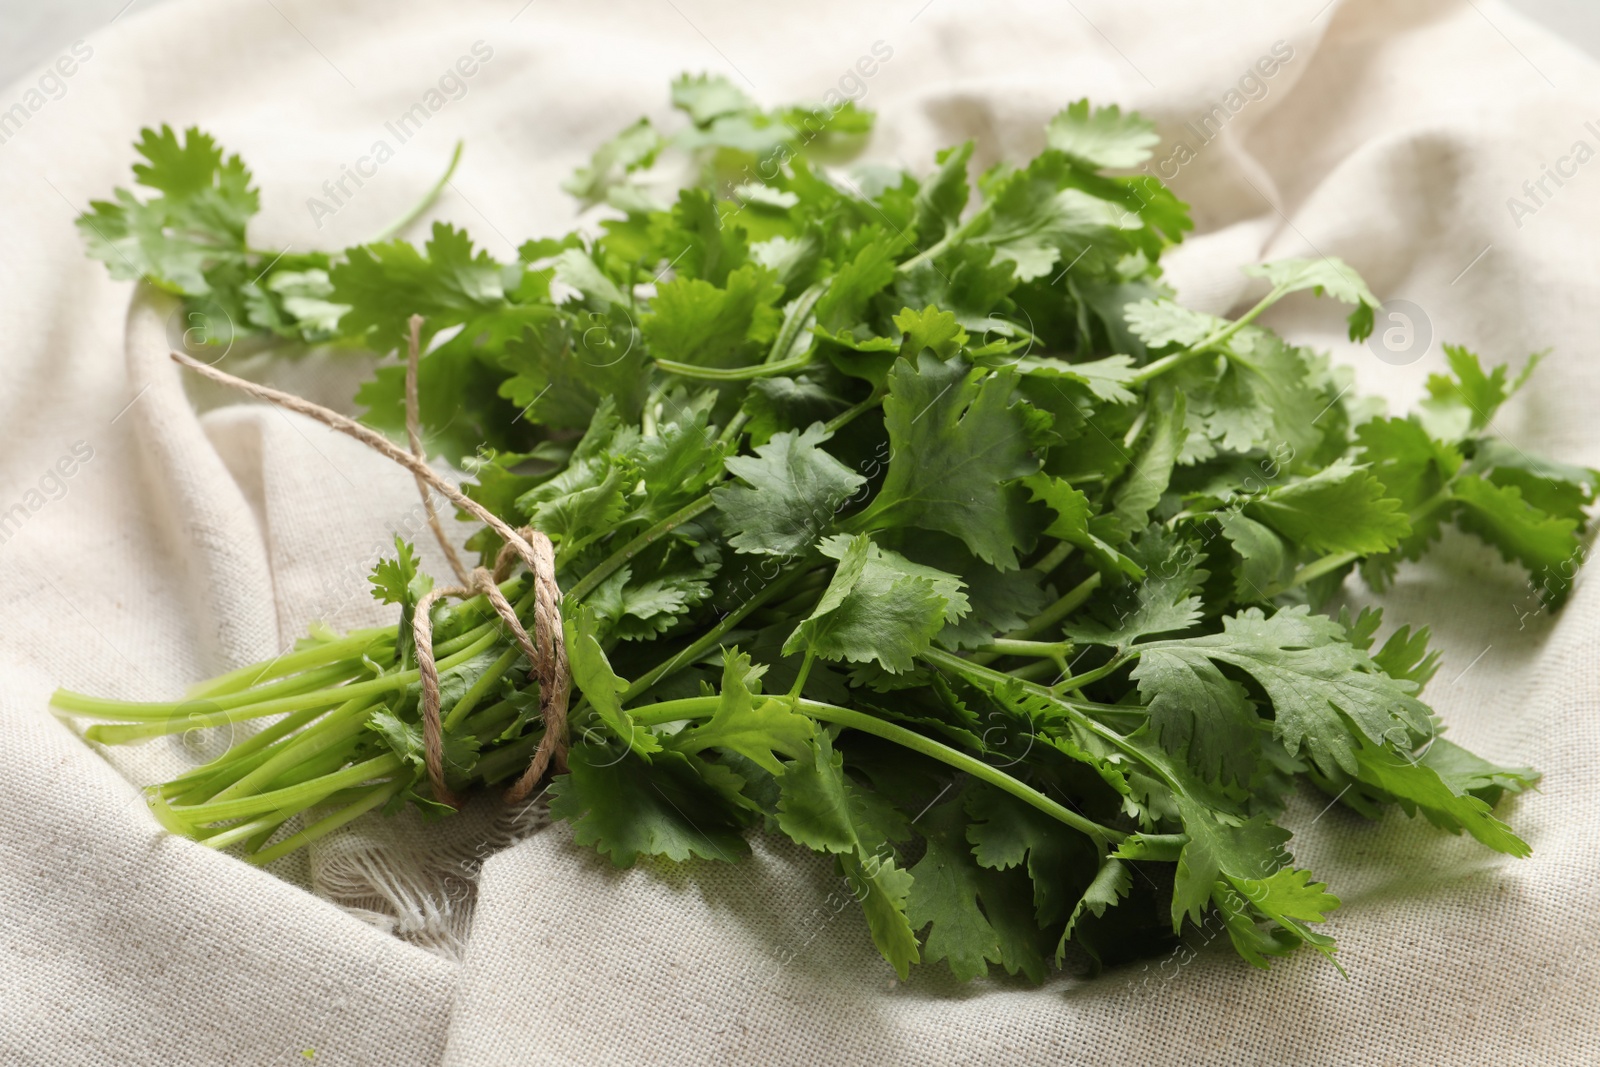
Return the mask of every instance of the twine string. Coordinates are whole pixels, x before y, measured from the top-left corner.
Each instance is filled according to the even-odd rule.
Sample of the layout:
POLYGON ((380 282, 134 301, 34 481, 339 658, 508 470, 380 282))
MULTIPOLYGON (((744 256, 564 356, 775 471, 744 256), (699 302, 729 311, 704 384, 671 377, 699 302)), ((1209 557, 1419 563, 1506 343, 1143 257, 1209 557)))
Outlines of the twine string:
POLYGON ((568 733, 566 716, 570 691, 570 672, 563 638, 560 589, 556 580, 553 546, 546 535, 529 527, 516 530, 439 475, 420 456, 420 438, 410 426, 415 418, 415 363, 418 352, 420 319, 413 318, 407 395, 408 430, 415 451, 401 449, 379 433, 343 415, 292 394, 241 379, 173 350, 172 360, 213 381, 316 420, 359 441, 408 470, 417 478, 437 537, 447 545, 425 488, 430 488, 488 525, 505 542, 491 570, 479 567, 465 575, 451 548, 447 549, 463 585, 432 589, 418 601, 412 622, 421 687, 425 769, 437 800, 458 808, 461 803, 445 784, 439 678, 432 642, 431 608, 439 599, 483 594, 511 633, 537 679, 544 733, 526 771, 504 794, 505 803, 522 802, 548 769, 565 770, 568 733), (508 577, 519 559, 534 577, 534 634, 532 639, 497 585, 508 577))
MULTIPOLYGON (((426 461, 420 433, 418 380, 423 316, 414 315, 409 319, 408 354, 405 382, 405 399, 406 429, 411 453, 420 460, 426 461)), ((428 483, 420 476, 413 474, 429 524, 458 582, 465 586, 469 581, 468 573, 455 546, 445 535, 433 502, 428 483)))

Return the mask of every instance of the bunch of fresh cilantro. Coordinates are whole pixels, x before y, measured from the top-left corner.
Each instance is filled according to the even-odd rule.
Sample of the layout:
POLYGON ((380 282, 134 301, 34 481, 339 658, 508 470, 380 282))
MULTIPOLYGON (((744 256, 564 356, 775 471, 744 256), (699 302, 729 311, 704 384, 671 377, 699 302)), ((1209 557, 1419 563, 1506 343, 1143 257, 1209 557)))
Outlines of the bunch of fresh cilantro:
MULTIPOLYGON (((1451 524, 1497 547, 1555 608, 1570 590, 1597 474, 1528 455, 1489 432, 1494 413, 1520 383, 1456 347, 1417 414, 1391 418, 1352 396, 1345 371, 1253 323, 1279 298, 1309 289, 1351 306, 1350 337, 1369 334, 1377 301, 1348 265, 1325 257, 1252 267, 1265 295, 1231 322, 1180 306, 1160 281, 1159 256, 1191 226, 1183 203, 1137 167, 1158 139, 1137 116, 1078 102, 1051 119, 1038 157, 973 174, 971 142, 941 152, 930 174, 838 165, 871 124, 857 111, 762 110, 720 78, 682 78, 672 94, 688 125, 669 135, 643 119, 603 146, 569 184, 596 223, 499 262, 445 223, 419 248, 401 240, 273 258, 245 240, 258 201, 247 170, 200 132, 145 131, 135 175, 149 197, 121 191, 79 220, 93 255, 258 334, 392 351, 414 313, 427 321, 420 390, 428 444, 471 474, 470 494, 513 525, 532 524, 555 542, 576 693, 567 768, 550 785, 550 810, 614 862, 739 859, 752 830, 781 835, 833 858, 893 969, 941 959, 962 979, 999 967, 1038 980, 1073 954, 1101 963, 1162 949, 1195 923, 1220 921, 1242 957, 1258 966, 1305 943, 1332 957, 1335 941, 1316 929, 1338 900, 1293 861, 1278 819, 1295 789, 1314 789, 1371 818, 1394 806, 1516 857, 1529 849, 1490 809, 1536 775, 1490 764, 1446 740, 1420 693, 1438 665, 1423 628, 1380 633, 1379 614, 1317 611, 1355 569, 1378 589, 1451 524)), ((416 660, 408 618, 430 583, 403 542, 372 576, 379 599, 403 606, 399 628, 310 636, 293 654, 204 683, 179 704, 132 704, 58 693, 62 710, 107 720, 87 736, 112 743, 273 716, 269 726, 150 794, 172 830, 268 862, 375 808, 439 810, 422 771, 416 660)), ((540 742, 536 682, 480 597, 435 611, 450 787, 459 791, 514 779, 540 742)), ((403 368, 387 365, 358 394, 374 426, 401 425, 403 368)), ((525 616, 534 594, 522 575, 502 587, 525 616)), ((488 559, 499 546, 488 529, 472 543, 488 559)))

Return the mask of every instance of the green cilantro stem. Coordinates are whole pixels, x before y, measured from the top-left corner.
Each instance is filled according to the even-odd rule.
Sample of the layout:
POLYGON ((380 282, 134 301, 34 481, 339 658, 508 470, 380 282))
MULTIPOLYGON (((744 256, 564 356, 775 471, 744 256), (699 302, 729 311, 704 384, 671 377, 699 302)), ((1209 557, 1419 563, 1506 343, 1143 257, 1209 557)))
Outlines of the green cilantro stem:
POLYGON ((1274 596, 1286 590, 1306 584, 1362 558, 1360 552, 1346 551, 1325 556, 1297 570, 1288 583, 1281 587, 1268 591, 1274 596))
POLYGON ((265 681, 343 660, 377 642, 392 641, 395 635, 394 627, 360 629, 336 640, 320 642, 310 647, 293 651, 267 661, 246 666, 190 688, 187 695, 194 700, 213 698, 258 686, 265 681))
POLYGON ((1062 541, 1036 562, 1031 569, 1035 570, 1042 576, 1047 576, 1064 563, 1075 551, 1076 546, 1068 542, 1062 541))
MULTIPOLYGON (((1014 674, 996 670, 977 661, 977 656, 969 659, 935 647, 931 647, 918 654, 918 658, 934 666, 946 669, 987 687, 1006 684, 1017 681, 1014 674)), ((1096 710, 1103 706, 1087 701, 1066 701, 1046 687, 1024 682, 1022 687, 1030 692, 1068 706, 1079 708, 1083 710, 1096 710)))
MULTIPOLYGON (((1005 635, 1005 640, 1026 640, 1067 617, 1085 602, 1102 583, 1103 576, 1097 571, 1086 578, 1022 627, 1005 635)), ((995 661, 999 653, 976 655, 971 662, 985 664, 995 661)))
MULTIPOLYGON (((1101 842, 1118 842, 1128 836, 1123 832, 1101 825, 1069 809, 1008 774, 956 749, 910 730, 868 714, 804 698, 795 701, 796 709, 812 718, 870 734, 899 745, 993 785, 1055 819, 1101 842)), ((708 717, 716 712, 719 697, 695 697, 664 702, 628 711, 636 723, 647 726, 687 719, 708 717)))
MULTIPOLYGON (((959 674, 989 689, 1002 685, 1016 685, 1024 692, 1044 698, 1060 709, 1078 725, 1099 736, 1148 768, 1179 794, 1187 792, 1178 777, 1160 761, 1153 759, 1150 754, 1129 743, 1124 736, 1098 722, 1086 712, 1104 707, 1089 701, 1073 700, 1050 688, 1019 679, 1013 674, 1005 674, 938 649, 930 649, 921 654, 921 659, 959 674)), ((1127 712, 1128 708, 1106 707, 1113 712, 1127 712)))
POLYGON ((947 232, 945 236, 923 251, 899 264, 896 270, 900 273, 908 273, 924 263, 932 261, 956 244, 964 240, 970 235, 988 224, 993 215, 993 202, 988 202, 963 223, 947 232))
POLYGON ((494 784, 521 772, 526 768, 543 736, 542 728, 535 728, 481 756, 476 766, 476 770, 487 784, 494 784))
POLYGON ((1007 638, 1026 639, 1051 626, 1072 614, 1099 588, 1103 580, 1103 575, 1096 571, 1070 590, 1019 630, 1008 634, 1007 638))
POLYGON ((437 181, 412 208, 378 232, 369 243, 376 243, 389 240, 405 230, 429 208, 448 183, 459 163, 464 149, 464 141, 458 140, 446 169, 437 181))
MULTIPOLYGON (((343 769, 354 761, 369 758, 382 749, 363 731, 357 731, 356 736, 344 738, 325 750, 306 758, 304 762, 283 771, 256 791, 255 795, 278 791, 316 781, 343 769)), ((196 806, 207 802, 203 799, 195 802, 186 802, 184 806, 196 806)))
POLYGON ((246 693, 227 694, 211 699, 143 703, 114 701, 61 690, 52 695, 52 703, 55 707, 85 716, 137 721, 163 721, 181 717, 180 730, 219 723, 204 721, 211 714, 253 704, 260 698, 288 697, 343 681, 352 674, 352 666, 341 662, 289 677, 246 693), (209 713, 197 712, 197 705, 208 707, 209 713))
POLYGON ((365 720, 358 716, 371 706, 360 698, 348 701, 327 715, 316 730, 301 731, 291 742, 237 780, 211 797, 212 801, 222 801, 249 794, 256 786, 271 783, 275 776, 312 756, 318 755, 350 737, 359 735, 365 728, 365 720))
POLYGON ((1280 299, 1288 292, 1287 288, 1280 286, 1274 288, 1260 301, 1237 319, 1228 323, 1188 348, 1156 360, 1142 368, 1129 379, 1129 384, 1136 385, 1144 384, 1200 355, 1218 348, 1280 299))
POLYGON ((324 775, 300 784, 243 797, 189 806, 169 806, 170 814, 185 822, 192 824, 263 815, 282 807, 309 799, 314 802, 340 789, 394 774, 406 765, 394 753, 386 753, 330 774, 324 775))
POLYGON ((1122 446, 1126 449, 1132 449, 1139 438, 1148 422, 1150 409, 1146 407, 1140 409, 1122 439, 1122 446))
POLYGON ((1037 659, 1006 672, 1017 678, 1032 681, 1050 678, 1063 678, 1068 672, 1068 665, 1058 660, 1037 659))
POLYGON ((742 409, 732 417, 717 438, 717 443, 721 446, 728 446, 738 439, 749 417, 748 413, 742 409))
POLYGON ((458 724, 497 682, 501 681, 512 666, 523 653, 519 645, 512 643, 489 667, 484 670, 460 698, 445 717, 442 724, 447 731, 458 724))
POLYGON ((314 708, 291 714, 231 747, 224 753, 215 759, 176 776, 163 785, 163 790, 172 790, 164 794, 169 796, 198 784, 208 785, 231 773, 242 773, 270 756, 265 751, 317 718, 327 713, 324 709, 314 708))
POLYGON ((366 797, 328 816, 267 849, 246 856, 252 864, 264 865, 322 837, 367 812, 380 806, 401 793, 411 782, 401 777, 385 784, 373 787, 366 797))
POLYGON ((251 820, 246 820, 205 834, 200 840, 206 847, 219 850, 256 838, 269 837, 289 819, 311 808, 321 805, 344 805, 350 801, 366 796, 391 784, 386 782, 377 785, 341 790, 319 800, 297 803, 251 820))
MULTIPOLYGON (((811 285, 793 300, 786 310, 785 317, 774 340, 766 361, 770 365, 790 362, 806 353, 796 351, 802 338, 806 336, 805 328, 812 319, 812 313, 817 303, 830 285, 826 280, 811 285)), ((814 340, 807 344, 807 350, 814 344, 814 340)))
POLYGON ((1072 692, 1107 677, 1123 666, 1131 658, 1137 656, 1137 651, 1116 654, 1105 664, 1082 674, 1065 678, 1055 683, 1051 688, 1057 692, 1072 692))
POLYGON ((604 580, 670 531, 708 510, 714 504, 711 496, 706 493, 633 538, 625 545, 592 569, 564 595, 563 599, 578 603, 604 580))
POLYGON ((980 647, 979 651, 1000 656, 1016 656, 1034 658, 1056 658, 1071 651, 1073 646, 1070 641, 1048 642, 1016 639, 998 638, 980 647))
POLYGON ((624 703, 644 692, 662 678, 694 663, 719 645, 723 637, 754 610, 792 587, 805 577, 807 572, 797 571, 770 583, 737 608, 720 619, 718 623, 688 646, 639 677, 624 691, 621 698, 624 703))
POLYGON ((871 395, 824 423, 824 427, 829 434, 835 433, 861 415, 881 405, 885 395, 880 391, 874 391, 871 395))
POLYGON ((675 375, 701 380, 723 382, 747 381, 762 378, 779 376, 803 369, 811 363, 810 352, 781 361, 731 368, 704 367, 663 359, 655 359, 655 365, 662 370, 675 375))
POLYGON ((803 699, 797 702, 799 710, 814 718, 871 734, 943 763, 996 787, 1063 823, 1101 841, 1119 842, 1128 835, 1088 819, 1040 793, 1019 780, 965 753, 915 732, 866 714, 824 703, 803 699))
POLYGON ((641 433, 646 438, 654 438, 658 436, 659 406, 663 390, 658 386, 642 406, 641 413, 641 433))
MULTIPOLYGON (((92 740, 116 743, 289 712, 337 705, 348 699, 376 696, 404 689, 419 680, 418 671, 396 671, 377 679, 251 703, 236 702, 223 710, 208 714, 182 714, 183 704, 125 704, 68 694, 69 703, 56 705, 77 713, 115 719, 132 717, 139 720, 131 724, 98 725, 85 732, 92 740)), ((497 634, 489 633, 453 656, 439 660, 438 667, 441 672, 466 661, 494 644, 497 634)))
POLYGON ((792 699, 799 699, 806 681, 815 662, 816 656, 814 649, 807 648, 801 666, 797 672, 795 680, 790 689, 788 695, 792 699))

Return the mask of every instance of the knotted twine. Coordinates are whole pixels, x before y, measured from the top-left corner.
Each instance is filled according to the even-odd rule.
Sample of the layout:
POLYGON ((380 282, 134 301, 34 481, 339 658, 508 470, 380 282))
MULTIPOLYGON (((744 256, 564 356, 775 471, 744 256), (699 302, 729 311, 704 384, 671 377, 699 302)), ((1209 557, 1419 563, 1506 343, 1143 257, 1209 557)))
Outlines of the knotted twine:
MULTIPOLYGON (((570 674, 564 643, 560 610, 561 593, 555 577, 554 552, 548 537, 529 526, 516 530, 440 476, 420 456, 420 441, 409 425, 414 452, 403 450, 375 431, 336 412, 289 393, 235 377, 174 350, 170 357, 182 366, 223 385, 309 417, 359 441, 412 472, 416 478, 489 526, 505 542, 492 569, 474 568, 461 586, 432 589, 420 599, 414 612, 413 631, 421 687, 425 769, 437 800, 457 808, 461 804, 444 782, 439 678, 432 643, 431 606, 442 597, 483 594, 506 625, 538 679, 540 712, 546 730, 526 770, 504 794, 505 803, 520 803, 553 764, 557 772, 565 769, 570 674), (534 641, 498 587, 519 557, 534 577, 534 641)), ((415 419, 417 343, 419 325, 414 318, 407 378, 408 424, 415 419)), ((422 495, 436 535, 445 540, 427 492, 422 495)), ((462 576, 460 560, 450 551, 452 567, 462 576)))

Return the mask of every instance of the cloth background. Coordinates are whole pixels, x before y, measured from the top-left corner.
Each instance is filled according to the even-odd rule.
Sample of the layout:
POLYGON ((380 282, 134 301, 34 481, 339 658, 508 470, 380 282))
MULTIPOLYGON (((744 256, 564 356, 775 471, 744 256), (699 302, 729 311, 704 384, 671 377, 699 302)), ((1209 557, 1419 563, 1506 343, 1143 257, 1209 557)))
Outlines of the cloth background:
MULTIPOLYGON (((1600 148, 1600 73, 1590 61, 1491 0, 973 5, 959 0, 756 7, 688 0, 619 3, 174 0, 89 39, 92 57, 0 147, 0 513, 21 500, 27 519, 0 546, 0 1063, 116 1065, 746 1063, 1592 1063, 1600 1059, 1599 980, 1586 955, 1598 938, 1600 591, 1583 581, 1559 618, 1541 612, 1517 570, 1454 536, 1380 598, 1391 622, 1430 622, 1446 662, 1428 695, 1463 745, 1546 772, 1542 788, 1509 810, 1535 855, 1515 862, 1401 817, 1375 826, 1308 800, 1291 812, 1295 854, 1345 900, 1332 922, 1349 980, 1310 953, 1257 973, 1221 945, 1084 981, 1060 978, 1037 990, 998 980, 959 987, 931 966, 901 984, 871 950, 860 915, 821 904, 834 885, 825 861, 767 841, 742 866, 614 871, 554 826, 503 850, 505 820, 479 810, 435 838, 402 823, 368 827, 268 872, 160 832, 132 783, 183 764, 184 750, 166 742, 102 754, 48 712, 51 688, 168 700, 196 679, 280 652, 316 618, 344 627, 383 620, 361 576, 395 531, 418 535, 412 479, 311 422, 193 390, 163 354, 189 324, 84 258, 71 220, 88 200, 125 183, 140 125, 200 123, 253 166, 264 198, 253 244, 337 248, 375 232, 433 181, 458 136, 469 144, 461 170, 429 215, 460 223, 502 257, 523 237, 568 229, 573 207, 556 185, 602 138, 643 112, 663 113, 667 79, 684 69, 723 70, 767 102, 823 96, 880 40, 894 53, 864 85, 881 118, 872 156, 926 168, 936 147, 976 136, 981 163, 1036 152, 1050 114, 1080 96, 1139 108, 1163 130, 1159 162, 1190 145, 1173 184, 1193 204, 1198 231, 1170 262, 1184 299, 1221 312, 1250 297, 1239 264, 1318 252, 1347 258, 1385 299, 1409 300, 1432 342, 1398 353, 1345 343, 1338 309, 1297 296, 1270 313, 1268 323, 1354 367, 1360 387, 1403 407, 1417 399, 1446 339, 1519 364, 1536 348, 1555 352, 1496 425, 1512 442, 1578 463, 1600 464, 1592 316, 1600 301, 1600 165, 1581 167, 1518 224, 1505 203, 1583 140, 1600 148), (371 902, 327 875, 344 849, 398 868, 446 859, 465 887, 482 868, 470 933, 465 900, 417 937, 391 886, 371 902), (443 109, 320 228, 305 206, 480 39, 494 55, 443 109), (1207 145, 1190 129, 1280 40, 1294 53, 1207 145), (81 441, 93 458, 56 467, 81 441)), ((241 368, 287 388, 346 403, 367 365, 346 356, 241 368)), ((0 111, 23 98, 38 73, 0 93, 0 111)))

